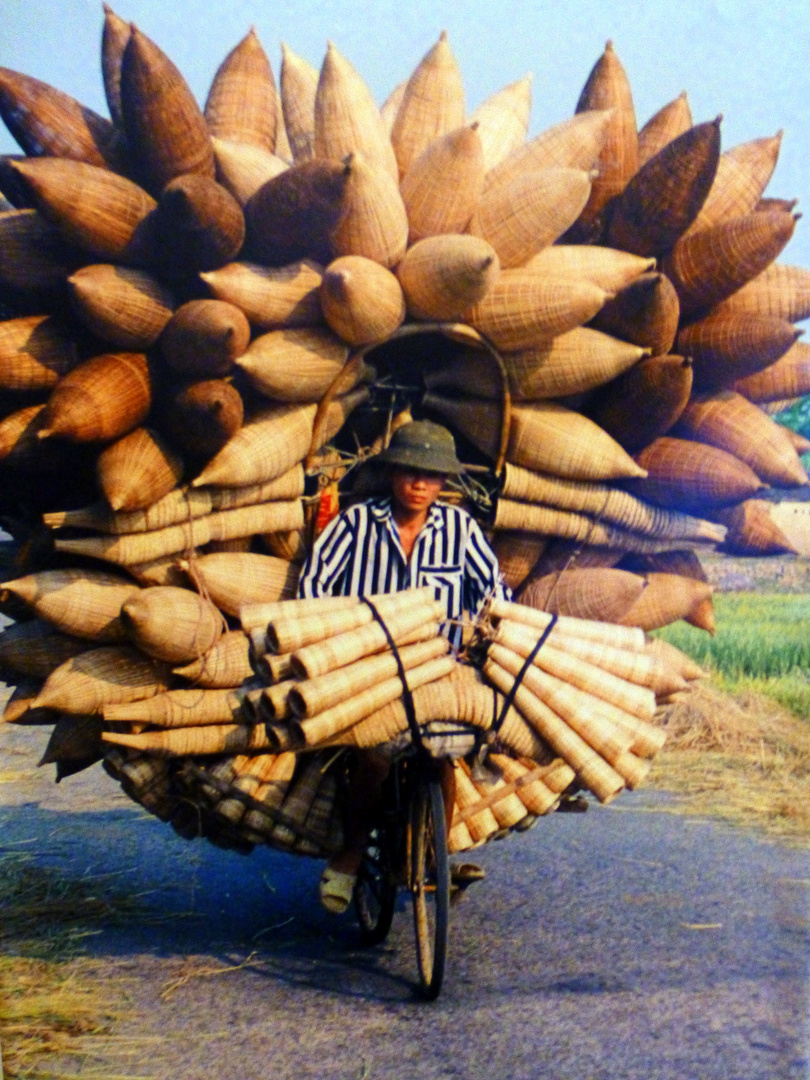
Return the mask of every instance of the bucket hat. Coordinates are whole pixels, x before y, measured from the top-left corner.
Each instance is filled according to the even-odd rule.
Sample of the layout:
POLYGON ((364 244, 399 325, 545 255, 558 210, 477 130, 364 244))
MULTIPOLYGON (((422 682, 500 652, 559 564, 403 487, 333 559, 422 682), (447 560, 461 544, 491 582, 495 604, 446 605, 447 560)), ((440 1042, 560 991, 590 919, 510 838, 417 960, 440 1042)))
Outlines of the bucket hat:
POLYGON ((444 427, 430 421, 415 421, 406 424, 397 429, 392 436, 389 446, 376 459, 383 463, 443 474, 458 474, 463 471, 463 467, 456 457, 455 444, 452 434, 444 427))

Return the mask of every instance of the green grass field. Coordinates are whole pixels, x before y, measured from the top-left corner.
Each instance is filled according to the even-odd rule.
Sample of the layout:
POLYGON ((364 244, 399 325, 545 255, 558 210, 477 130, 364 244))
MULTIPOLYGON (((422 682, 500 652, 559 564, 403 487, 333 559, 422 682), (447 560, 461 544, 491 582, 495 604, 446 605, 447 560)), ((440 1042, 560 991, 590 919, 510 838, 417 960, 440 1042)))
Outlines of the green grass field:
POLYGON ((682 622, 664 628, 656 633, 691 656, 714 674, 716 684, 725 690, 735 693, 751 690, 768 695, 787 707, 798 716, 810 721, 810 597, 795 594, 741 593, 719 593, 714 599, 718 633, 713 637, 682 622))

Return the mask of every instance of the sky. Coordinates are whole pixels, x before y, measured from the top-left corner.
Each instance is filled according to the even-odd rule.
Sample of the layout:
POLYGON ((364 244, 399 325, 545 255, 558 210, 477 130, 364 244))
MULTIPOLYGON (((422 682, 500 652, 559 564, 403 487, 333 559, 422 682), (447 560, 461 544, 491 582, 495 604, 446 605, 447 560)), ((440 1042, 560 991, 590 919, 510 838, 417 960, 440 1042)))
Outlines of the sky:
MULTIPOLYGON (((532 71, 534 96, 530 135, 570 116, 591 69, 609 38, 630 79, 639 125, 685 89, 696 123, 722 115, 723 148, 785 129, 780 160, 767 194, 799 199, 799 210, 810 205, 810 5, 806 0, 782 0, 778 7, 751 0, 654 0, 578 0, 576 6, 541 0, 399 0, 297 0, 289 5, 257 0, 111 0, 114 11, 150 36, 178 65, 202 105, 219 62, 253 25, 278 77, 281 41, 319 68, 329 39, 356 66, 380 104, 396 84, 407 77, 444 28, 464 76, 469 110, 504 85, 532 71)), ((100 42, 104 15, 100 0, 4 0, 0 22, 0 65, 43 79, 107 116, 100 70, 100 42)), ((801 222, 781 261, 810 266, 810 220, 801 222)), ((19 148, 0 123, 0 153, 14 153, 19 148)))

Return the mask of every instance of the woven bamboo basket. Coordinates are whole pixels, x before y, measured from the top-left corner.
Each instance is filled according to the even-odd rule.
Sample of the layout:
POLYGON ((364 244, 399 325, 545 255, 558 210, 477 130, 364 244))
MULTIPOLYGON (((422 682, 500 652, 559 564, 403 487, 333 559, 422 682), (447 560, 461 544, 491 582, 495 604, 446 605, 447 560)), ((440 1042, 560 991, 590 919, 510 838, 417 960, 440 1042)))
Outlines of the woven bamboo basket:
POLYGON ((637 455, 636 459, 648 474, 645 479, 633 480, 631 490, 640 497, 666 507, 679 507, 700 512, 704 508, 726 506, 752 496, 764 485, 755 472, 746 464, 728 452, 706 444, 669 436, 663 436, 653 441, 637 455))
POLYGON ((93 641, 123 641, 127 637, 119 616, 122 604, 140 592, 139 587, 122 576, 97 570, 71 569, 41 571, 2 584, 2 590, 20 598, 34 613, 65 633, 93 641))
POLYGON ((58 382, 59 378, 75 368, 79 361, 76 345, 67 327, 54 317, 45 315, 31 315, 0 322, 0 389, 6 391, 32 391, 49 390, 58 382))
POLYGON ((132 25, 121 63, 120 83, 121 107, 127 141, 137 159, 146 187, 153 192, 160 192, 166 184, 179 176, 194 173, 213 178, 215 172, 214 155, 205 118, 185 80, 171 60, 144 34, 132 25))
POLYGON ((209 459, 223 450, 242 428, 244 417, 244 404, 241 393, 226 379, 205 379, 199 381, 183 384, 171 391, 161 404, 160 419, 163 428, 173 444, 185 455, 193 459, 209 459))
MULTIPOLYGON (((263 754, 252 757, 239 757, 240 766, 237 773, 231 780, 231 787, 243 795, 255 796, 258 790, 270 782, 277 767, 277 755, 263 754)), ((247 812, 247 801, 232 794, 218 800, 214 807, 214 813, 232 824, 238 824, 247 812)))
POLYGON ((720 310, 759 315, 770 315, 794 322, 807 318, 810 313, 810 273, 806 268, 778 263, 773 263, 721 303, 720 310))
POLYGON ((577 113, 594 110, 611 110, 603 143, 596 166, 599 170, 599 177, 594 182, 591 196, 583 214, 584 221, 592 221, 598 216, 610 199, 620 194, 638 169, 638 137, 632 93, 626 74, 613 48, 612 42, 608 41, 604 51, 589 75, 576 106, 577 113))
POLYGON ((248 506, 217 512, 190 521, 184 525, 176 525, 148 532, 127 534, 116 537, 97 536, 71 540, 58 539, 53 543, 56 550, 96 558, 126 566, 148 562, 210 543, 277 530, 303 527, 303 509, 300 500, 289 500, 248 506))
POLYGON ((191 591, 172 587, 154 587, 141 590, 122 604, 121 617, 131 638, 147 655, 176 664, 185 663, 200 657, 212 647, 224 631, 222 616, 211 602, 191 591))
POLYGON ((703 311, 724 300, 764 270, 776 259, 793 234, 796 218, 789 212, 758 212, 717 224, 681 238, 665 261, 662 268, 676 289, 683 315, 692 315, 703 311))
POLYGON ((427 237, 439 234, 465 232, 482 193, 485 171, 482 146, 475 124, 454 129, 436 139, 411 164, 402 179, 400 188, 407 215, 409 230, 408 243, 412 244, 427 237))
POLYGON ((246 811, 242 824, 247 836, 257 842, 266 842, 274 824, 274 819, 270 814, 281 807, 292 779, 296 763, 296 755, 292 753, 284 753, 274 757, 274 765, 269 780, 257 787, 253 793, 253 799, 259 806, 251 805, 246 811))
POLYGON ((60 288, 64 279, 80 265, 82 260, 77 249, 69 246, 63 239, 55 227, 34 209, 5 210, 0 216, 0 283, 9 288, 27 290, 60 288))
POLYGON ((199 275, 216 298, 237 306, 256 328, 266 330, 284 327, 317 326, 323 321, 318 294, 322 278, 322 267, 310 260, 300 260, 284 267, 271 268, 248 262, 234 262, 219 269, 199 275))
POLYGON ((142 351, 154 345, 173 313, 177 304, 171 292, 153 275, 130 267, 118 267, 108 264, 98 264, 82 268, 68 278, 72 300, 84 325, 102 340, 119 349, 135 351, 142 351))
MULTIPOLYGON (((642 650, 645 646, 644 634, 640 629, 628 628, 622 629, 610 624, 579 619, 573 620, 565 616, 559 616, 555 625, 549 635, 549 641, 552 637, 562 635, 567 636, 576 635, 588 641, 594 641, 633 651, 642 650)), ((525 605, 497 599, 493 599, 488 606, 487 615, 497 625, 499 620, 504 619, 520 623, 541 631, 547 630, 552 620, 552 616, 535 610, 525 605)))
POLYGON ((20 623, 14 623, 5 628, 0 638, 0 671, 28 678, 44 680, 63 662, 87 650, 87 642, 63 633, 47 621, 36 618, 20 623))
POLYGON ((810 391, 810 346, 802 342, 796 342, 783 356, 760 372, 735 381, 731 388, 750 400, 759 403, 778 401, 796 396, 803 396, 810 391))
POLYGON ((477 122, 484 152, 485 167, 488 172, 524 143, 527 132, 531 107, 531 93, 532 75, 528 74, 522 78, 504 87, 487 98, 475 109, 470 118, 471 122, 477 122))
POLYGON ((568 230, 578 218, 590 195, 591 175, 582 170, 564 169, 546 169, 518 176, 500 185, 489 188, 478 203, 471 218, 468 231, 491 244, 504 268, 522 266, 540 250, 552 244, 568 230))
POLYGON ((288 161, 257 146, 211 137, 216 160, 217 180, 234 198, 243 209, 249 200, 264 184, 289 168, 288 161))
POLYGON ((147 192, 129 180, 102 168, 66 159, 54 158, 37 158, 13 163, 14 170, 21 175, 43 215, 54 225, 65 242, 85 250, 97 259, 112 261, 142 261, 149 253, 148 243, 144 236, 147 220, 156 208, 156 203, 147 192))
POLYGON ((130 24, 116 14, 109 6, 105 6, 101 48, 101 64, 105 95, 112 120, 116 127, 123 129, 123 119, 120 89, 121 62, 130 34, 130 24))
POLYGON ((278 402, 305 403, 318 401, 330 386, 348 358, 349 348, 328 329, 308 328, 276 329, 255 338, 245 353, 237 359, 237 364, 246 374, 252 385, 264 395, 278 402))
POLYGON ((435 140, 460 127, 465 121, 465 95, 461 74, 447 39, 447 34, 443 31, 437 43, 422 59, 410 77, 403 91, 401 101, 391 128, 391 140, 396 156, 400 177, 404 176, 416 160, 435 140))
POLYGON ((152 404, 152 382, 146 358, 142 353, 111 353, 97 356, 85 361, 62 378, 52 392, 46 407, 44 423, 38 434, 40 438, 53 436, 78 442, 91 442, 116 438, 134 429, 144 420, 152 404))
POLYGON ((797 548, 771 516, 771 504, 763 500, 748 499, 721 513, 722 519, 728 530, 726 541, 727 549, 737 554, 763 555, 786 554, 798 554, 797 548))
POLYGON ((189 565, 194 579, 200 583, 204 592, 219 609, 229 615, 237 616, 243 604, 259 604, 288 598, 294 594, 300 568, 291 563, 271 556, 249 552, 223 553, 207 554, 195 557, 189 565))
POLYGON ((458 319, 473 305, 483 299, 499 276, 500 264, 494 249, 484 241, 467 235, 444 234, 422 240, 409 248, 396 270, 397 277, 404 293, 409 315, 418 319, 458 319))
POLYGON ((676 341, 677 352, 692 358, 695 390, 705 390, 729 385, 738 379, 764 370, 786 353, 796 342, 801 331, 785 320, 770 316, 758 316, 719 311, 684 327, 679 331, 676 341))
MULTIPOLYGON (((574 770, 578 781, 594 793, 601 802, 609 803, 623 790, 625 783, 621 776, 578 734, 562 719, 530 691, 523 683, 515 692, 515 701, 521 713, 555 752, 574 770)), ((504 693, 508 693, 515 676, 490 658, 485 665, 485 674, 504 693)))
POLYGON ((680 317, 680 306, 676 290, 665 274, 648 271, 622 288, 614 298, 609 300, 597 314, 592 324, 595 328, 646 348, 655 356, 669 353, 675 341, 680 317))
POLYGON ((253 673, 249 658, 249 637, 240 629, 225 632, 212 647, 198 659, 184 665, 174 668, 174 674, 189 681, 195 686, 206 689, 225 689, 238 687, 246 680, 252 677, 253 673))
POLYGON ((120 169, 124 158, 118 132, 110 121, 82 105, 72 97, 39 80, 3 67, 0 71, 0 114, 10 131, 25 153, 29 155, 68 158, 103 168, 120 169))
POLYGON ((140 427, 105 448, 97 459, 97 475, 101 492, 113 511, 130 511, 146 508, 176 487, 183 474, 183 463, 169 448, 161 437, 151 429, 140 427))
POLYGON ((389 268, 399 263, 405 253, 408 241, 408 217, 396 179, 377 162, 367 162, 361 153, 354 151, 344 159, 348 174, 342 196, 342 211, 340 219, 331 234, 332 249, 337 256, 363 256, 389 268))
POLYGON ((536 473, 508 463, 504 468, 502 493, 507 498, 530 503, 540 503, 563 509, 592 514, 601 520, 611 522, 635 532, 672 539, 721 541, 723 537, 706 522, 672 511, 666 512, 647 504, 622 490, 605 485, 584 483, 536 473))
POLYGON ((239 696, 230 688, 218 689, 196 688, 169 690, 140 701, 107 705, 102 709, 105 723, 116 724, 120 722, 151 725, 163 728, 178 728, 229 723, 236 721, 241 716, 239 696))
POLYGON ((591 410, 592 418, 628 452, 636 453, 670 431, 684 410, 690 398, 693 380, 691 360, 675 355, 665 355, 644 358, 599 395, 591 410))
POLYGON ((52 672, 45 682, 35 702, 38 707, 57 709, 72 715, 100 713, 104 705, 150 697, 167 689, 167 673, 162 666, 133 647, 110 645, 91 649, 66 661, 52 672))
POLYGON ((685 435, 725 450, 750 466, 764 482, 781 486, 795 486, 809 483, 806 471, 784 430, 754 404, 732 391, 722 391, 714 395, 694 397, 678 421, 678 431, 685 435))
POLYGON ((500 530, 493 537, 492 548, 498 560, 499 569, 506 585, 514 591, 518 590, 531 573, 545 549, 547 541, 544 537, 518 530, 500 530))
POLYGON ((301 259, 310 259, 326 264, 332 257, 331 235, 342 214, 342 196, 351 170, 340 161, 306 159, 298 163, 263 185, 246 204, 244 210, 247 229, 246 253, 257 261, 271 267, 281 267, 301 259))
POLYGON ((685 91, 657 111, 640 129, 638 135, 638 152, 639 168, 662 150, 668 144, 691 128, 693 124, 691 111, 685 91))
POLYGON ((650 258, 644 258, 611 248, 597 245, 573 245, 557 243, 542 249, 527 262, 526 267, 550 277, 565 277, 588 280, 608 293, 617 293, 642 275, 654 269, 655 261, 650 258))
POLYGON ((594 109, 574 116, 542 132, 521 146, 488 172, 485 178, 485 191, 520 174, 540 169, 557 167, 590 170, 596 167, 602 149, 606 142, 611 111, 594 109))
POLYGON ((399 175, 393 147, 383 120, 367 86, 357 71, 330 41, 321 69, 314 104, 314 153, 316 158, 338 160, 351 153, 358 152, 371 164, 388 173, 394 182, 398 181, 399 175))
POLYGON ((252 28, 247 35, 227 55, 216 72, 205 103, 204 114, 211 136, 257 146, 273 153, 276 146, 276 88, 270 63, 255 32, 252 28))
POLYGON ((781 130, 775 136, 758 139, 732 147, 721 155, 714 182, 692 227, 693 233, 754 211, 776 167, 782 136, 781 130))
POLYGON ((177 309, 168 322, 160 339, 160 349, 166 362, 173 372, 190 379, 213 378, 226 375, 232 370, 234 361, 244 353, 250 342, 251 333, 249 321, 238 306, 221 299, 191 300, 177 309))
POLYGON ((525 268, 505 270, 483 298, 468 309, 463 316, 464 320, 486 335, 496 347, 505 351, 515 351, 528 348, 584 324, 594 317, 609 297, 601 288, 587 281, 546 277, 525 268))
POLYGON ((505 354, 504 361, 509 376, 511 390, 516 401, 563 397, 587 391, 606 384, 617 378, 649 354, 648 350, 586 327, 578 327, 529 349, 505 354))
MULTIPOLYGON (((375 621, 370 605, 356 601, 353 605, 325 610, 320 604, 313 610, 302 609, 302 605, 296 604, 297 610, 285 610, 286 604, 267 624, 265 635, 268 650, 277 654, 294 653, 308 645, 370 625, 375 621)), ((433 610, 434 600, 429 587, 369 597, 380 615, 386 619, 406 611, 413 605, 428 606, 433 610)))
POLYGON ((333 261, 325 270, 320 290, 320 302, 326 321, 337 335, 352 346, 362 346, 385 340, 403 323, 406 314, 405 297, 396 276, 379 263, 360 255, 347 255, 333 261))
POLYGON ((192 173, 178 177, 168 182, 161 192, 156 213, 155 227, 158 237, 156 245, 159 257, 169 272, 180 272, 184 269, 211 270, 225 265, 237 256, 243 245, 246 230, 244 214, 240 205, 227 189, 209 177, 192 173))
POLYGON ((662 573, 648 573, 646 577, 646 587, 637 600, 620 620, 626 625, 639 626, 648 631, 656 629, 692 615, 695 610, 712 596, 713 588, 706 583, 674 574, 662 573))
POLYGON ((720 118, 712 122, 696 125, 677 137, 641 167, 629 181, 611 208, 607 237, 613 246, 643 256, 667 252, 695 220, 704 204, 716 175, 720 153, 720 118))
MULTIPOLYGON (((500 830, 500 825, 493 812, 489 807, 486 806, 478 812, 465 817, 465 823, 474 844, 482 843, 493 837, 500 830)), ((481 803, 481 797, 472 781, 462 765, 458 764, 455 769, 455 786, 456 802, 463 815, 465 811, 472 810, 481 803)))
POLYGON ((34 405, 12 413, 0 421, 0 461, 12 469, 22 473, 38 473, 52 471, 59 468, 64 462, 64 451, 56 442, 42 441, 38 433, 46 426, 46 405, 34 405))
POLYGON ((645 589, 644 578, 620 569, 594 567, 590 568, 574 568, 558 573, 553 573, 531 580, 521 593, 519 602, 542 611, 605 622, 620 622, 645 589))
POLYGON ((293 160, 299 162, 314 157, 314 110, 319 77, 319 72, 282 42, 282 62, 280 76, 280 96, 285 126, 293 160))

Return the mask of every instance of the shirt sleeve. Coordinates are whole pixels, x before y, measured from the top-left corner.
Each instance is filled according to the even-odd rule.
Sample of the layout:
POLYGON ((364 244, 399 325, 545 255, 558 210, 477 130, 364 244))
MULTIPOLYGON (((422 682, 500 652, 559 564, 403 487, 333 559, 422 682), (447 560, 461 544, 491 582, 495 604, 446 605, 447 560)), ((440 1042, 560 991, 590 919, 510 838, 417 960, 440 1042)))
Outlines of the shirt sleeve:
POLYGON ((357 526, 356 516, 351 508, 334 518, 317 539, 298 581, 298 598, 312 598, 330 595, 344 595, 347 578, 346 572, 356 540, 357 526))
POLYGON ((469 517, 467 542, 465 548, 463 591, 463 601, 465 609, 475 614, 489 597, 512 600, 511 590, 503 583, 496 557, 478 524, 469 517))

